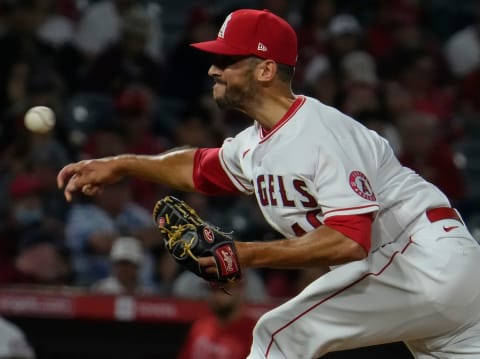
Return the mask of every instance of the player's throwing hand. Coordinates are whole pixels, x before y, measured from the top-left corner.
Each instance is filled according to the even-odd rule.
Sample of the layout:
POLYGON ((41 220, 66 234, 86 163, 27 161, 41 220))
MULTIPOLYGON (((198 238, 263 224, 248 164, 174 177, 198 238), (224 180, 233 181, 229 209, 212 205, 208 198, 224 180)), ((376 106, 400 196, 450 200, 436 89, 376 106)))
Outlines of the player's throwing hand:
POLYGON ((70 164, 64 167, 57 175, 57 184, 60 189, 64 189, 65 198, 70 202, 73 197, 73 193, 78 192, 91 196, 99 193, 102 191, 103 185, 113 183, 118 181, 123 177, 116 165, 116 161, 112 158, 107 159, 85 160, 70 164))

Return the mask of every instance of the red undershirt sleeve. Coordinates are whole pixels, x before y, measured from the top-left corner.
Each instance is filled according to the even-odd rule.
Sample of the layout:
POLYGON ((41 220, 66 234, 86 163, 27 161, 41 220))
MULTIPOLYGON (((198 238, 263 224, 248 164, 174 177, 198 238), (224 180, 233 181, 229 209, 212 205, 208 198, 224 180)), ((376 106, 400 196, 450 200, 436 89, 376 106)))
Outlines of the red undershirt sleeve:
POLYGON ((372 213, 366 213, 364 214, 338 216, 330 217, 325 220, 325 225, 343 234, 361 245, 366 251, 368 253, 371 246, 371 234, 372 230, 371 227, 373 220, 372 213))
POLYGON ((220 195, 225 194, 238 193, 239 191, 233 184, 221 165, 219 157, 220 148, 200 148, 195 151, 194 162, 193 179, 196 191, 208 195, 220 195))

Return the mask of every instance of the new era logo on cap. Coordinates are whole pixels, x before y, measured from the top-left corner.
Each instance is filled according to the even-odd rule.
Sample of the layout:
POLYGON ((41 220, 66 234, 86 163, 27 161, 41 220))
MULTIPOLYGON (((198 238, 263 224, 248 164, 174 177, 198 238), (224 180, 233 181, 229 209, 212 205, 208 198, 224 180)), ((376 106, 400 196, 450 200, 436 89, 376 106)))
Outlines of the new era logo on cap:
POLYGON ((257 50, 265 52, 269 51, 268 50, 267 48, 263 43, 259 42, 257 48, 257 50))
POLYGON ((217 39, 215 40, 191 44, 195 48, 208 52, 223 55, 250 55, 273 60, 278 63, 295 66, 297 58, 297 38, 294 29, 283 19, 267 10, 242 9, 233 12, 227 16, 218 33, 217 39))

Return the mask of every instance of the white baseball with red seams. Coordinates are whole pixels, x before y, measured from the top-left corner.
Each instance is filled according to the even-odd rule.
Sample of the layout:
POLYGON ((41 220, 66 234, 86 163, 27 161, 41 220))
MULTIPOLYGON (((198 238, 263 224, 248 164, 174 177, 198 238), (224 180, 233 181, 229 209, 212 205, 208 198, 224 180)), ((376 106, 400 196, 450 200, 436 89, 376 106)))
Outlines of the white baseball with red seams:
POLYGON ((35 106, 28 110, 25 115, 24 120, 25 127, 34 133, 38 133, 43 134, 48 132, 52 130, 55 125, 55 116, 54 111, 50 108, 46 106, 35 106))
POLYGON ((409 339, 406 343, 418 359, 437 358, 429 354, 438 346, 441 358, 480 358, 480 346, 463 326, 468 322, 472 327, 467 330, 480 331, 480 286, 471 284, 478 282, 476 272, 480 257, 479 246, 458 217, 441 191, 398 162, 386 140, 335 109, 309 97, 299 96, 285 117, 266 135, 257 123, 225 141, 219 153, 221 165, 239 191, 255 195, 265 218, 273 227, 288 238, 312 230, 330 217, 374 213, 370 254, 367 259, 331 268, 330 272, 317 279, 296 297, 265 314, 256 325, 250 359, 271 358, 306 359, 315 358, 327 352, 409 339), (447 345, 450 337, 443 337, 443 333, 455 331, 456 339, 447 345), (442 208, 430 213, 431 208, 442 208))

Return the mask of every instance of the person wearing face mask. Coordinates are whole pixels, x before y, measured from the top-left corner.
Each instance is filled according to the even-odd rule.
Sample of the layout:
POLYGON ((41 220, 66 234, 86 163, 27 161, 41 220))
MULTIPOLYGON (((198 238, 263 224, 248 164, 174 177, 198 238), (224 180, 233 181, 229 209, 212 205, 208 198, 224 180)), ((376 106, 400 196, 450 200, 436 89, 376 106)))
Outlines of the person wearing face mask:
POLYGON ((16 176, 11 180, 9 191, 11 202, 11 213, 14 221, 21 227, 27 228, 31 226, 38 225, 44 219, 44 212, 41 199, 41 193, 43 189, 43 185, 39 178, 33 175, 25 173, 16 176))
POLYGON ((44 212, 40 197, 43 186, 40 180, 34 176, 26 173, 13 176, 6 184, 6 194, 5 201, 6 205, 2 214, 0 224, 0 262, 10 261, 17 253, 17 248, 19 240, 22 234, 30 228, 34 228, 42 223, 44 212))
POLYGON ((42 194, 45 187, 39 177, 31 173, 20 173, 10 179, 8 187, 9 203, 7 211, 4 215, 0 224, 0 284, 35 283, 52 283, 66 280, 68 269, 64 250, 56 244, 63 242, 63 234, 64 226, 57 220, 48 215, 44 208, 44 204, 42 200, 42 194), (65 276, 61 273, 65 272, 65 276))

